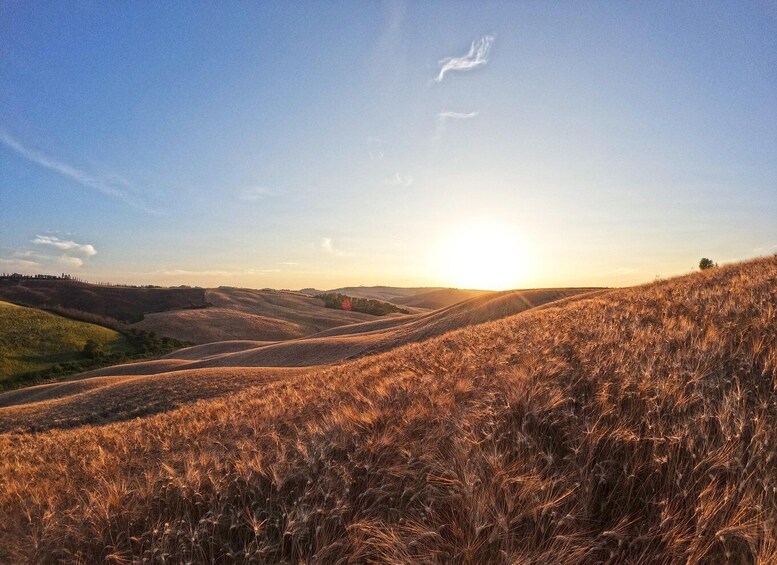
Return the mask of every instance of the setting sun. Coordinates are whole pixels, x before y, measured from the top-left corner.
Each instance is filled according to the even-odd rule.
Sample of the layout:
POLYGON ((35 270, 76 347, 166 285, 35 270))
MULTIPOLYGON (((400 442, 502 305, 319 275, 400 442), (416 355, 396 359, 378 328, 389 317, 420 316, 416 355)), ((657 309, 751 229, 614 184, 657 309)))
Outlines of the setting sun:
POLYGON ((463 226, 442 242, 440 254, 440 270, 443 280, 448 284, 462 288, 473 288, 491 290, 503 290, 517 288, 521 281, 525 279, 529 266, 528 254, 525 245, 514 231, 503 225, 483 222, 463 226))
POLYGON ((282 1, 215 2, 0 1, 0 493, 0 565, 123 563, 624 563, 777 565, 777 100, 777 0, 540 2, 282 1))

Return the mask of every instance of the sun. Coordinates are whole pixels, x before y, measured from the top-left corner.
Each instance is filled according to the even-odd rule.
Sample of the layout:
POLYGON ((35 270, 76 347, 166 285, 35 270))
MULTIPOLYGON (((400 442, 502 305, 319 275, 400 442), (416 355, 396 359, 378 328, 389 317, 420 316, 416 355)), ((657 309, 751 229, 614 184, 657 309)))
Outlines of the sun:
POLYGON ((529 263, 525 245, 514 229, 501 224, 481 222, 462 226, 443 241, 439 252, 440 276, 450 285, 461 288, 492 290, 504 290, 517 288, 526 276, 529 263))

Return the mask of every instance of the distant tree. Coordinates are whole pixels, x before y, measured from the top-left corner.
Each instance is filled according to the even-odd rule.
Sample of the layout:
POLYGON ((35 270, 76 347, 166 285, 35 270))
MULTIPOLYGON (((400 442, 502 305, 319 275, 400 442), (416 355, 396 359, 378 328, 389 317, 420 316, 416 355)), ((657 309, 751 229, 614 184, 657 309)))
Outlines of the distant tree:
POLYGON ((699 265, 700 270, 706 270, 714 267, 718 265, 715 263, 710 259, 705 257, 700 260, 699 265))

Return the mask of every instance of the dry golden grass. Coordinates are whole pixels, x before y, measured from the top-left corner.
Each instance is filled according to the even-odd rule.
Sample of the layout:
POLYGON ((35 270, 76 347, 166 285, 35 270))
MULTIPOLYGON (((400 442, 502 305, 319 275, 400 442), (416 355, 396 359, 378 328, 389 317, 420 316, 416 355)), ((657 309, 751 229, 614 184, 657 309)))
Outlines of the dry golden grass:
POLYGON ((228 340, 264 340, 271 341, 297 338, 338 326, 376 319, 372 315, 326 308, 322 300, 304 294, 288 291, 224 288, 205 290, 205 297, 210 306, 204 309, 171 311, 149 314, 133 327, 200 344, 228 340))
POLYGON ((12 563, 625 563, 773 563, 777 561, 777 256, 637 288, 615 291, 522 314, 335 367, 317 370, 140 420, 32 434, 0 434, 0 561, 12 563))
POLYGON ((78 377, 152 374, 166 371, 224 367, 295 367, 329 365, 375 353, 384 352, 405 344, 422 341, 457 329, 498 319, 560 300, 575 300, 589 293, 589 289, 541 289, 490 293, 431 313, 378 318, 371 321, 336 327, 304 338, 270 342, 230 341, 195 346, 166 356, 163 360, 114 366, 88 372, 78 377), (182 364, 181 359, 191 361, 182 364))
POLYGON ((0 433, 33 432, 56 428, 68 428, 88 424, 99 425, 163 412, 203 399, 211 399, 260 384, 265 384, 282 378, 287 380, 303 373, 311 368, 218 368, 185 370, 149 375, 96 377, 66 382, 55 383, 20 389, 0 397, 0 433))

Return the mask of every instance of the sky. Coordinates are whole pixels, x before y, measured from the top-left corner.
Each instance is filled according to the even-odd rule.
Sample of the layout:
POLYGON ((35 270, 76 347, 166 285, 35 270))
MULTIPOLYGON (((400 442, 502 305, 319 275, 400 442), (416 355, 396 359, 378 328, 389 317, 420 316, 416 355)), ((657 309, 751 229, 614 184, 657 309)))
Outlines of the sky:
POLYGON ((292 288, 367 285, 521 288, 552 286, 625 286, 690 272, 705 255, 721 263, 777 253, 777 2, 745 2, 142 2, 0 2, 0 272, 69 273, 87 280, 142 284, 292 288))

